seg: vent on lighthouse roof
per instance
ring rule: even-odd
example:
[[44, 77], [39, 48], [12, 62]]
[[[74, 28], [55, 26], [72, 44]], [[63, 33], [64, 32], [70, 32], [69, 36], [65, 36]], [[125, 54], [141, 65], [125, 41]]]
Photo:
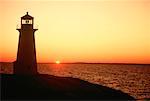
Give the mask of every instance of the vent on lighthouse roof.
[[25, 19], [33, 19], [33, 17], [27, 14], [29, 13], [27, 11], [26, 15], [25, 15], [22, 17], [20, 18]]

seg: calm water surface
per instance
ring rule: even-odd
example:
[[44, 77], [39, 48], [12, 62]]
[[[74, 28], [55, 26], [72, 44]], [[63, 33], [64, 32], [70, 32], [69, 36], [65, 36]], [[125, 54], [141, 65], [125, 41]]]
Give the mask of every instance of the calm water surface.
[[[145, 99], [150, 98], [150, 65], [128, 65], [102, 64], [38, 64], [38, 71], [42, 74], [48, 74], [57, 76], [70, 77], [79, 78], [88, 81], [92, 83], [98, 84], [110, 87], [115, 89], [120, 90], [124, 92], [129, 94], [137, 99]], [[0, 72], [8, 73], [12, 73], [13, 69], [12, 68], [12, 63], [1, 63], [0, 68], [1, 66], [1, 70]]]

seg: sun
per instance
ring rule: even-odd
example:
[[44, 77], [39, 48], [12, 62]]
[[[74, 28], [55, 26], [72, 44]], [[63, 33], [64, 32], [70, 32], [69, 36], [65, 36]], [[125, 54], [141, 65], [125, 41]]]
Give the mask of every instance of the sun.
[[60, 61], [58, 60], [54, 62], [57, 64], [60, 64]]

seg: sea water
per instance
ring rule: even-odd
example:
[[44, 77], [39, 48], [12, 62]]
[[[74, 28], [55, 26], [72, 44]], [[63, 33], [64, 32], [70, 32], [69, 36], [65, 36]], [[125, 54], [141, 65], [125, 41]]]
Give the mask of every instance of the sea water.
[[[46, 74], [58, 76], [67, 77], [79, 78], [83, 80], [85, 80], [89, 82], [105, 86], [118, 90], [120, 90], [126, 93], [127, 93], [137, 99], [145, 99], [150, 98], [150, 65], [136, 65], [118, 64], [38, 64], [38, 72], [42, 74]], [[12, 74], [13, 72], [13, 67], [12, 69], [13, 64], [11, 63], [1, 63], [0, 66], [0, 72], [3, 73]]]

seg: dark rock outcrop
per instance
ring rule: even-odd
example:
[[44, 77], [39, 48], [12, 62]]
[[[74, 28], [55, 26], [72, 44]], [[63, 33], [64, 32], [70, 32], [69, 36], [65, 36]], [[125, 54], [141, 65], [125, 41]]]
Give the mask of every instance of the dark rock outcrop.
[[1, 74], [1, 95], [3, 100], [7, 100], [11, 99], [16, 100], [28, 100], [26, 99], [35, 100], [46, 100], [50, 99], [61, 100], [67, 100], [71, 99], [78, 100], [80, 99], [85, 100], [95, 100], [99, 99], [112, 100], [134, 100], [134, 98], [123, 92], [116, 90], [103, 86], [95, 84], [90, 83], [86, 81], [81, 80], [76, 78], [66, 77], [58, 77], [50, 75], [41, 74], [37, 75], [31, 75], [29, 76], [21, 75]]

